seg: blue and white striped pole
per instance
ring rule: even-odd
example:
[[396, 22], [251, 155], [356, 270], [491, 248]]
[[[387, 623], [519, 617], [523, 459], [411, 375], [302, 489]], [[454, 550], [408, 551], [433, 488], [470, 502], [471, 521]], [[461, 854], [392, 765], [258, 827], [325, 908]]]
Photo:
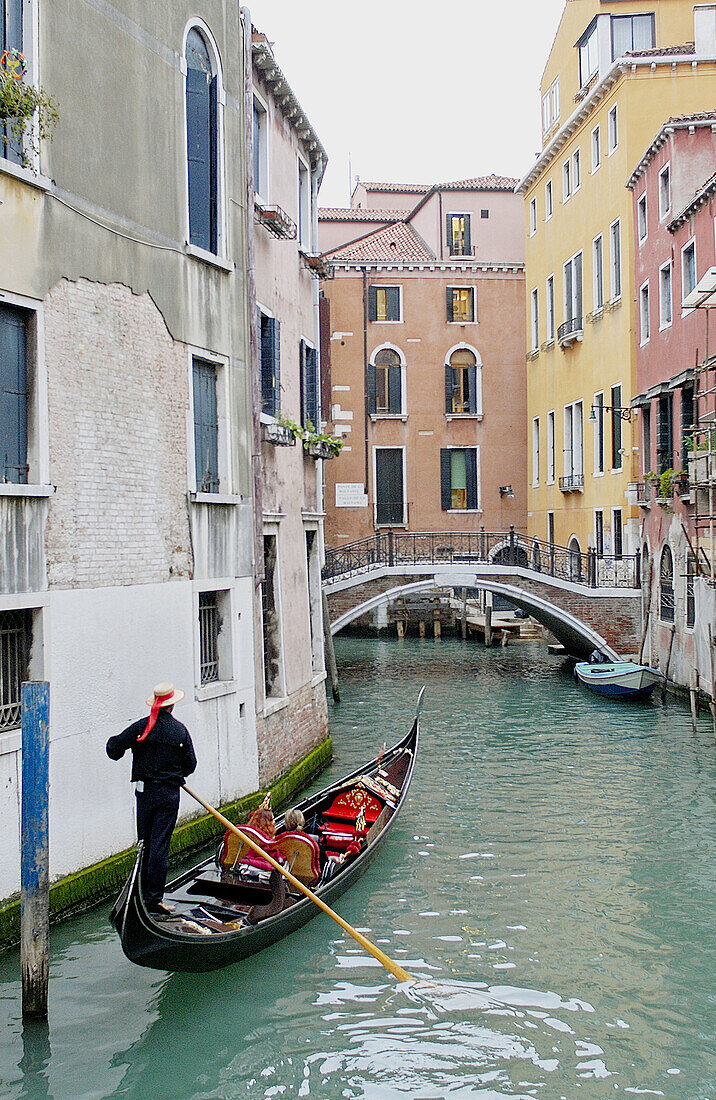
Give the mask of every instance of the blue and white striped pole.
[[23, 682], [21, 692], [22, 765], [21, 842], [21, 936], [22, 1014], [25, 1019], [47, 1018], [49, 966], [49, 850], [48, 827], [49, 775], [49, 682]]

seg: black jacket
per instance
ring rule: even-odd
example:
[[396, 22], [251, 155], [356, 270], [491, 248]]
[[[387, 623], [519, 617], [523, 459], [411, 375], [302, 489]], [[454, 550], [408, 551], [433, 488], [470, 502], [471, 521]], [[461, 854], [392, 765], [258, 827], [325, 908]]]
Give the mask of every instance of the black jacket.
[[133, 754], [131, 780], [156, 782], [173, 787], [181, 786], [185, 777], [195, 770], [197, 763], [190, 735], [185, 726], [164, 709], [160, 709], [155, 726], [144, 741], [137, 743], [137, 739], [146, 728], [147, 718], [139, 720], [117, 735], [109, 738], [106, 747], [107, 756], [118, 761], [129, 748]]

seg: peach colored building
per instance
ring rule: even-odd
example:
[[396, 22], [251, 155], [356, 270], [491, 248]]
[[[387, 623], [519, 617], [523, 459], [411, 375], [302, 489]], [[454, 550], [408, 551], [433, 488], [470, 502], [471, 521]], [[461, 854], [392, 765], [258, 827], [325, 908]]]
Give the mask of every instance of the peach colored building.
[[323, 414], [329, 431], [345, 440], [340, 456], [325, 466], [326, 544], [334, 547], [372, 534], [381, 529], [462, 532], [526, 527], [526, 407], [524, 341], [524, 249], [521, 200], [514, 193], [515, 180], [493, 176], [442, 185], [357, 184], [349, 210], [319, 210], [319, 238], [322, 251], [333, 268], [333, 278], [324, 282], [324, 395], [329, 398]]

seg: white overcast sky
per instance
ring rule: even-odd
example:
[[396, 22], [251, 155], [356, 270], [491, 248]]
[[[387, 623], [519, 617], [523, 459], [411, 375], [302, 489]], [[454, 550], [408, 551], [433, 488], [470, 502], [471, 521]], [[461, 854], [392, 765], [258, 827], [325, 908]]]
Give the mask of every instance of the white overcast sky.
[[350, 4], [343, 0], [254, 0], [249, 5], [254, 25], [272, 41], [276, 59], [329, 155], [329, 164], [320, 193], [321, 206], [348, 206], [349, 186], [349, 155], [353, 174], [372, 181], [432, 183], [494, 173], [522, 177], [531, 165], [540, 146], [539, 80], [564, 6], [564, 0], [448, 0], [430, 5], [410, 0], [366, 0]]

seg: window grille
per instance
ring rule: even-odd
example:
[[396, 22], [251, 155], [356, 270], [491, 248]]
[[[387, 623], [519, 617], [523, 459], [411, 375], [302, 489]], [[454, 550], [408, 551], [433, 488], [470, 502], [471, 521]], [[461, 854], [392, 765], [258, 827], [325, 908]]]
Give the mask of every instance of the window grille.
[[673, 576], [673, 561], [670, 549], [667, 545], [663, 550], [660, 571], [660, 619], [665, 622], [674, 623], [674, 599]]
[[218, 640], [221, 624], [218, 601], [218, 594], [214, 592], [199, 593], [200, 664], [200, 685], [219, 681], [219, 669]]
[[28, 678], [28, 665], [32, 636], [32, 619], [30, 610], [12, 610], [0, 612], [0, 732], [19, 727], [21, 720], [21, 683]]

